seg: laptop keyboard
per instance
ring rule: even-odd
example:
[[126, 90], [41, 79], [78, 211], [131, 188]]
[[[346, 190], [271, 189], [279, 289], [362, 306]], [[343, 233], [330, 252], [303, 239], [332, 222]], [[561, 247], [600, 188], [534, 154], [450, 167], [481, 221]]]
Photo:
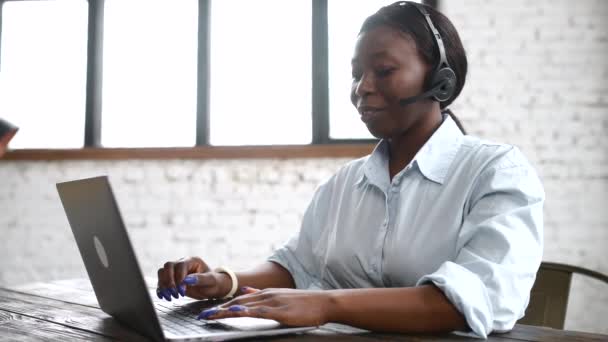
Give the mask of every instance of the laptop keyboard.
[[166, 331], [176, 335], [197, 335], [218, 332], [225, 332], [233, 330], [219, 324], [197, 320], [196, 318], [200, 311], [194, 307], [191, 307], [187, 305], [178, 305], [160, 302], [154, 302], [162, 328]]

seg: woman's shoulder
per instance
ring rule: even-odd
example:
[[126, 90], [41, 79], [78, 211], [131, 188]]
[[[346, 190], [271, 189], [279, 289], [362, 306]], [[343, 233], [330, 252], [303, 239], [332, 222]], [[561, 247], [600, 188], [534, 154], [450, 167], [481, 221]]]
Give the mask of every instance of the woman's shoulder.
[[461, 147], [455, 160], [462, 166], [467, 166], [478, 174], [487, 173], [504, 169], [512, 169], [516, 168], [536, 173], [535, 169], [522, 151], [515, 145], [506, 143], [502, 143], [484, 139], [474, 136], [467, 135], [462, 138]]

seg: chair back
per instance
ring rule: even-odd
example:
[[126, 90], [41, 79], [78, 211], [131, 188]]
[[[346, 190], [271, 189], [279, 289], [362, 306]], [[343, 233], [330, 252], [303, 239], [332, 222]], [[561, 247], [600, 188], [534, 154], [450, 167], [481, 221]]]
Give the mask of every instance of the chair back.
[[517, 322], [523, 324], [549, 327], [557, 329], [563, 329], [565, 320], [572, 276], [573, 273], [584, 275], [600, 280], [608, 284], [608, 276], [601, 273], [580, 267], [564, 264], [548, 262], [542, 262], [537, 275], [535, 283], [531, 291], [530, 301], [524, 317]]

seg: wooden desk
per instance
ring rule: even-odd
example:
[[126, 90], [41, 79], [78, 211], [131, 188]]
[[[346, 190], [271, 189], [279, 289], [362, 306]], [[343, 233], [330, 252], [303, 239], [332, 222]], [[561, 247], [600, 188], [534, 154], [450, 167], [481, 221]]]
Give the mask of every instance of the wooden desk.
[[[71, 341], [75, 340], [98, 341], [120, 340], [127, 341], [148, 341], [148, 339], [121, 325], [108, 315], [100, 310], [88, 279], [80, 279], [43, 283], [37, 283], [8, 289], [0, 287], [0, 341], [62, 340]], [[482, 341], [478, 339], [458, 336], [452, 334], [434, 335], [405, 335], [370, 333], [351, 335], [333, 333], [327, 330], [316, 330], [307, 334], [280, 336], [263, 339], [275, 341], [337, 341], [464, 341]], [[608, 341], [608, 335], [584, 333], [521, 325], [517, 325], [509, 334], [493, 334], [487, 341], [513, 342], [518, 341]]]

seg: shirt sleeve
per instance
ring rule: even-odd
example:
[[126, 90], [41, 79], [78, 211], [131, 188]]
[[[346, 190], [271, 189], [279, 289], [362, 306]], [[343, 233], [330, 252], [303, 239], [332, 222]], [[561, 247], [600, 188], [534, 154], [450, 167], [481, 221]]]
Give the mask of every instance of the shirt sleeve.
[[318, 188], [315, 193], [311, 202], [304, 213], [302, 224], [298, 233], [288, 240], [286, 244], [275, 251], [268, 259], [268, 261], [274, 262], [282, 266], [290, 272], [298, 289], [323, 289], [319, 275], [320, 261], [315, 252], [319, 249], [318, 241], [321, 234], [322, 225], [319, 221], [327, 215], [327, 197], [329, 184], [325, 183]]
[[470, 196], [469, 212], [465, 217], [458, 237], [457, 246], [458, 253], [454, 260], [443, 263], [438, 270], [433, 273], [422, 277], [416, 284], [432, 283], [442, 290], [448, 299], [464, 316], [473, 334], [478, 337], [485, 338], [493, 331], [501, 332], [511, 330], [518, 319], [523, 317], [534, 281], [542, 258], [543, 242], [543, 206], [545, 195], [541, 182], [532, 167], [527, 162], [521, 164], [503, 163], [488, 169], [481, 174]]

